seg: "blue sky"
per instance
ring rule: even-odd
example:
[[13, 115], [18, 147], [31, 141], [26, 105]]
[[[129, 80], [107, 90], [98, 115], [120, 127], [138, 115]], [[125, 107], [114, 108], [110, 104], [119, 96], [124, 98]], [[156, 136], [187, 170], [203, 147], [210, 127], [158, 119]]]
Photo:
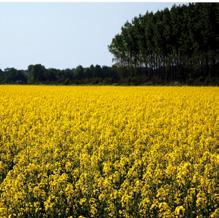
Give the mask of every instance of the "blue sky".
[[110, 66], [112, 63], [112, 56], [109, 52], [107, 47], [115, 35], [120, 32], [121, 27], [127, 20], [131, 21], [133, 17], [143, 14], [147, 11], [157, 11], [173, 5], [173, 3], [0, 3], [0, 70], [9, 67], [14, 67], [18, 69], [26, 69], [29, 64], [35, 64], [40, 63], [47, 67], [53, 67], [62, 69], [75, 67], [79, 65], [86, 67], [92, 64], [106, 65]]

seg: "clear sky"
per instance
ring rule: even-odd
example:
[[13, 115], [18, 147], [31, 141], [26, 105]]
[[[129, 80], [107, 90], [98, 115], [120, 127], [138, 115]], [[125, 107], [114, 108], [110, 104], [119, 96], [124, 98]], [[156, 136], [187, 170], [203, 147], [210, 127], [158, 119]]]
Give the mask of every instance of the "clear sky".
[[133, 17], [143, 14], [147, 11], [157, 11], [173, 5], [173, 3], [0, 3], [0, 70], [9, 67], [14, 67], [18, 69], [26, 69], [28, 65], [40, 63], [47, 67], [53, 67], [62, 69], [75, 67], [79, 65], [86, 67], [92, 64], [106, 65], [109, 66], [112, 64], [112, 56], [109, 52], [107, 47], [110, 43], [115, 34], [119, 33], [122, 25], [127, 21], [131, 21]]

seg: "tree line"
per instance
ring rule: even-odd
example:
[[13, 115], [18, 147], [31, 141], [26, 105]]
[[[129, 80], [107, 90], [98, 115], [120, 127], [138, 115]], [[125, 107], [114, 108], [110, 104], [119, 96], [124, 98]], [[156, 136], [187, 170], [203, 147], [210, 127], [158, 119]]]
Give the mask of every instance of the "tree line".
[[47, 68], [39, 63], [34, 65], [29, 65], [27, 70], [18, 70], [14, 68], [6, 68], [4, 71], [0, 70], [0, 83], [4, 83], [33, 84], [89, 84], [93, 84], [104, 83], [108, 84], [115, 83], [119, 80], [118, 75], [114, 69], [114, 67], [103, 66], [97, 65], [96, 66], [92, 65], [86, 68], [80, 65], [75, 68], [71, 69], [63, 69]]
[[217, 46], [219, 38], [218, 33], [218, 16], [219, 12], [217, 3], [193, 3], [179, 6], [174, 5], [170, 10], [167, 8], [161, 11], [154, 12], [147, 12], [142, 16], [134, 17], [131, 23], [127, 21], [121, 29], [121, 32], [114, 37], [111, 43], [108, 47], [113, 56], [114, 65], [110, 67], [97, 65], [92, 65], [86, 68], [80, 65], [77, 68], [60, 70], [61, 69], [47, 68], [40, 64], [31, 65], [25, 70], [18, 70], [14, 68], [7, 68], [4, 70], [0, 70], [0, 83], [44, 84], [112, 84], [116, 83], [121, 84], [192, 84], [203, 85], [208, 84], [219, 85], [219, 62], [218, 53], [219, 51]]
[[[184, 83], [191, 83], [197, 82], [201, 83], [218, 80], [218, 74], [215, 73], [218, 71], [218, 36], [218, 16], [219, 12], [218, 8], [219, 4], [215, 3], [202, 3], [194, 4], [174, 6], [169, 10], [168, 8], [161, 11], [157, 11], [156, 13], [148, 12], [143, 16], [135, 17], [131, 22], [126, 22], [121, 29], [121, 33], [117, 34], [113, 39], [109, 47], [110, 52], [114, 55], [114, 61], [119, 66], [126, 67], [132, 69], [147, 68], [145, 77], [149, 80], [154, 80], [166, 82], [177, 81]], [[136, 73], [133, 69], [132, 73]]]

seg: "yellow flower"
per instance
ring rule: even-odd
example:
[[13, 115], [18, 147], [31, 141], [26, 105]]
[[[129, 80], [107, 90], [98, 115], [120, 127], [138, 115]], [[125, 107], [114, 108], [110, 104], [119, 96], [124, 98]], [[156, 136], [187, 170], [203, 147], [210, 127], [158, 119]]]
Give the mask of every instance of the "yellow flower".
[[63, 217], [96, 217], [100, 216], [109, 217], [182, 217], [186, 216], [201, 217], [218, 217], [217, 202], [217, 171], [218, 159], [216, 137], [219, 112], [216, 107], [219, 100], [219, 87], [136, 87], [92, 86], [12, 86], [5, 85], [0, 87], [0, 217]]
[[182, 206], [177, 206], [175, 210], [175, 214], [180, 217], [183, 217], [185, 212], [185, 208]]

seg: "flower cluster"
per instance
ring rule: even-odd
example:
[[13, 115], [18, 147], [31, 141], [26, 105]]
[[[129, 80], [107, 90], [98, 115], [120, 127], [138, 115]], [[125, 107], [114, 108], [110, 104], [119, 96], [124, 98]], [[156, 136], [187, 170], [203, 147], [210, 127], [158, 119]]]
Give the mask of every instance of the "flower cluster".
[[213, 87], [79, 87], [17, 86], [0, 86], [0, 217], [147, 217], [218, 217], [219, 213], [217, 197], [217, 174], [218, 158], [217, 149], [218, 119], [219, 111], [216, 106], [219, 101], [219, 88]]

